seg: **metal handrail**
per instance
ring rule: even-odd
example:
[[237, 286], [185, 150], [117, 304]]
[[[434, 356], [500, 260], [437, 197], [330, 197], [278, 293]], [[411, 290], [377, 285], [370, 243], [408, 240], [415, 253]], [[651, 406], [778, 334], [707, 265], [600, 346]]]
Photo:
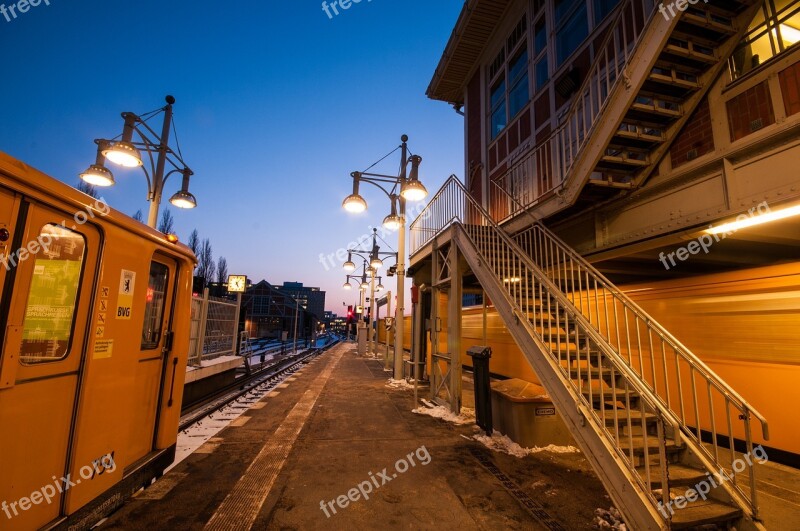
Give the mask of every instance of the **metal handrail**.
[[[753, 451], [750, 418], [754, 417], [760, 422], [763, 438], [769, 441], [769, 429], [767, 419], [688, 348], [577, 252], [559, 238], [518, 203], [522, 211], [531, 218], [532, 224], [526, 229], [512, 237], [518, 248], [526, 254], [567, 294], [571, 301], [620, 355], [627, 351], [628, 363], [665, 406], [678, 418], [683, 432], [695, 441], [697, 448], [718, 467], [722, 466], [712, 391], [712, 386], [724, 400], [727, 423], [727, 439], [730, 443], [728, 468], [732, 469], [735, 459], [733, 425], [730, 421], [730, 408], [737, 410], [743, 423], [743, 435], [748, 453]], [[755, 515], [757, 511], [754, 467], [750, 467], [750, 498], [739, 485], [733, 475], [733, 487], [751, 506]], [[684, 362], [690, 371], [692, 399], [689, 409], [693, 419], [687, 417], [680, 361]], [[704, 420], [711, 421], [711, 451], [702, 444], [702, 421], [700, 413], [701, 404], [711, 410]], [[696, 375], [706, 383], [708, 400], [702, 404], [697, 395]], [[679, 412], [674, 410], [670, 390], [677, 387]], [[671, 379], [668, 358], [669, 349], [673, 352], [675, 370]], [[646, 328], [649, 343], [642, 347], [640, 323]], [[663, 387], [659, 390], [660, 379], [656, 374], [656, 365], [663, 373]], [[632, 341], [631, 320], [634, 324], [636, 341]], [[498, 186], [512, 202], [517, 200]], [[646, 374], [645, 363], [649, 361], [650, 375]], [[621, 320], [617, 305], [620, 304], [623, 314]], [[653, 333], [660, 344], [653, 344]], [[621, 328], [623, 324], [625, 332], [624, 342]], [[609, 296], [613, 304], [609, 312]], [[694, 420], [694, 426], [689, 425], [688, 420]]]
[[[541, 141], [504, 175], [505, 188], [516, 188], [518, 194], [531, 198], [525, 207], [535, 204], [551, 193], [556, 193], [566, 183], [578, 154], [582, 151], [593, 130], [599, 122], [611, 96], [619, 84], [630, 82], [624, 72], [633, 53], [642, 39], [645, 29], [657, 14], [656, 6], [660, 3], [654, 0], [627, 0], [616, 7], [618, 11], [595, 55], [594, 61], [572, 101], [564, 119], [551, 134]], [[508, 179], [516, 169], [529, 164], [535, 171], [523, 182], [514, 182]], [[509, 212], [502, 220], [513, 217], [516, 212]]]
[[[439, 232], [453, 225], [460, 226], [473, 244], [483, 262], [488, 266], [499, 282], [505, 284], [507, 299], [514, 309], [515, 315], [544, 349], [551, 360], [561, 382], [570, 389], [583, 414], [593, 422], [596, 431], [612, 442], [611, 446], [653, 508], [657, 508], [659, 501], [653, 493], [656, 482], [668, 491], [668, 475], [667, 439], [669, 434], [680, 445], [681, 432], [677, 421], [639, 377], [575, 307], [557, 285], [525, 254], [517, 251], [515, 243], [492, 219], [490, 215], [473, 199], [455, 176], [451, 176], [431, 202], [432, 211], [441, 213], [435, 226], [425, 228]], [[645, 428], [640, 435], [634, 435], [630, 427], [636, 423], [636, 414], [645, 426], [647, 417], [655, 417], [657, 435], [650, 435]], [[658, 446], [658, 463], [651, 465], [647, 449], [643, 459], [637, 459], [635, 438], [640, 439], [643, 447]], [[620, 376], [624, 381], [624, 389], [605, 381], [609, 376], [613, 382]], [[631, 393], [640, 397], [638, 406], [631, 406]], [[607, 402], [626, 404], [624, 409], [609, 406]], [[530, 307], [540, 301], [540, 311], [531, 312]], [[654, 468], [660, 468], [660, 478], [654, 478]], [[571, 371], [577, 371], [577, 382], [571, 375]], [[659, 512], [666, 522], [670, 517]]]

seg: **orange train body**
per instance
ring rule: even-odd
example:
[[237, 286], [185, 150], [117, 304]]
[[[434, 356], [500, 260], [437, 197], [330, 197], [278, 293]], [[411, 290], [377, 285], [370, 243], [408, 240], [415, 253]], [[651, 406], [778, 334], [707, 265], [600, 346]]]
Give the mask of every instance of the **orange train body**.
[[57, 525], [82, 527], [117, 506], [126, 496], [161, 473], [173, 459], [189, 343], [190, 309], [194, 255], [183, 245], [168, 242], [166, 236], [0, 152], [0, 247], [5, 267], [0, 266], [0, 315], [4, 328], [0, 368], [0, 472], [0, 528], [15, 530]]

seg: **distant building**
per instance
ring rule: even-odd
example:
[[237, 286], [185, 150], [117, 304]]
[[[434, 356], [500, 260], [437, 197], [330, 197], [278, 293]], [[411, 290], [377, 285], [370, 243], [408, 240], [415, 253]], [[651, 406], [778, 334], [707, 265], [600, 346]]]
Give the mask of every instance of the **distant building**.
[[325, 319], [325, 292], [316, 287], [307, 287], [299, 282], [285, 282], [278, 289], [299, 301], [301, 306], [315, 316], [320, 322]]
[[270, 284], [267, 280], [263, 280], [249, 287], [243, 295], [242, 302], [242, 313], [244, 317], [245, 329], [252, 338], [268, 337], [273, 338], [280, 338], [284, 335], [290, 340], [294, 337], [295, 319], [297, 315], [297, 334], [299, 338], [311, 337], [318, 319], [306, 309], [301, 301], [298, 309], [298, 302], [292, 296]]
[[346, 330], [346, 317], [340, 317], [336, 314], [329, 311], [325, 311], [325, 316], [324, 321], [325, 331], [329, 332], [338, 333], [344, 333]]

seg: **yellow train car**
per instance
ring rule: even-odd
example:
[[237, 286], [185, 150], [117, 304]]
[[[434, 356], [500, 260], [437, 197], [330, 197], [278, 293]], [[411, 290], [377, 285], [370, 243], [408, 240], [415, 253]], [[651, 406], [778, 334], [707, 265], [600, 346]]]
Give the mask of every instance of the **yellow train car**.
[[[800, 403], [800, 262], [644, 284], [628, 285], [621, 288], [650, 315], [662, 324], [769, 421], [770, 440], [762, 440], [760, 427], [753, 430], [753, 437], [768, 449], [771, 459], [800, 467], [800, 414], [792, 405]], [[493, 374], [539, 382], [537, 378], [495, 310], [489, 307], [486, 323], [486, 343], [494, 349], [489, 368]], [[485, 344], [482, 308], [465, 308], [462, 317], [462, 346], [464, 351], [472, 345]], [[717, 402], [715, 413], [718, 426], [725, 426], [724, 407]], [[690, 372], [683, 370], [684, 393], [691, 389]], [[647, 376], [651, 371], [649, 363], [640, 368], [634, 359], [634, 366]], [[471, 366], [471, 358], [462, 351], [462, 364]], [[737, 421], [734, 436], [739, 438], [744, 436]], [[653, 369], [657, 379], [661, 382], [660, 364]], [[601, 309], [594, 321], [605, 322]], [[700, 400], [701, 414], [709, 405]], [[667, 366], [674, 367], [674, 358], [668, 357]], [[671, 388], [672, 396], [677, 396], [678, 388]], [[688, 413], [690, 425], [694, 413]], [[701, 425], [707, 432], [712, 426]], [[446, 333], [441, 340], [446, 346]], [[439, 311], [446, 312], [446, 305]]]
[[0, 364], [0, 529], [23, 530], [46, 528], [85, 529], [121, 504], [127, 496], [163, 473], [174, 457], [188, 349], [192, 279], [195, 257], [186, 246], [168, 241], [166, 236], [88, 196], [0, 152], [0, 319], [3, 331]]

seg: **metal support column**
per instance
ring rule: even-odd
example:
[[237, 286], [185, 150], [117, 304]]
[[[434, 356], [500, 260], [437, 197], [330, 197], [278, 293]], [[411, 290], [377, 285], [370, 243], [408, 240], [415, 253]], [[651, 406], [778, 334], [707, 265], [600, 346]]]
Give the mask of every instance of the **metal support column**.
[[448, 257], [450, 278], [450, 287], [448, 305], [448, 350], [450, 357], [450, 386], [451, 410], [455, 415], [460, 413], [462, 395], [461, 391], [462, 385], [462, 368], [461, 353], [463, 286], [462, 269], [459, 248], [453, 244]]

